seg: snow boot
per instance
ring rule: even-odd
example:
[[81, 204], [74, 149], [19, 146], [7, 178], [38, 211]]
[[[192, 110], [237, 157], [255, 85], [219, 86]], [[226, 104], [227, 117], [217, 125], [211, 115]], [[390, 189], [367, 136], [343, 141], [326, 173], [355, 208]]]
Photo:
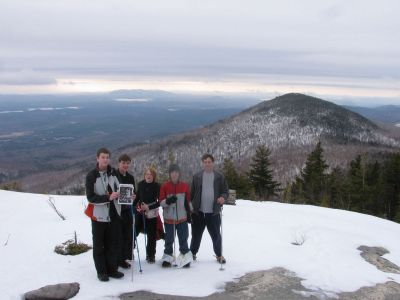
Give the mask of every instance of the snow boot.
[[187, 265], [191, 266], [190, 265], [190, 264], [193, 260], [193, 255], [190, 250], [189, 252], [188, 252], [184, 254], [180, 253], [180, 254], [177, 259], [176, 262], [178, 268], [181, 268]]
[[105, 282], [109, 281], [109, 276], [106, 274], [98, 274], [97, 276], [100, 281]]
[[128, 269], [132, 266], [130, 264], [125, 261], [119, 263], [119, 267], [123, 268], [124, 269]]
[[164, 252], [162, 259], [161, 259], [163, 263], [162, 262], [162, 267], [165, 268], [171, 267], [173, 262], [175, 261], [174, 257], [165, 253]]
[[108, 274], [108, 276], [115, 279], [119, 279], [123, 277], [124, 277], [124, 273], [117, 271], [114, 272], [110, 274]]
[[153, 256], [147, 256], [146, 258], [147, 262], [151, 264], [155, 263], [155, 257]]
[[222, 256], [217, 256], [216, 258], [218, 263], [223, 264], [225, 264], [226, 263], [226, 259]]

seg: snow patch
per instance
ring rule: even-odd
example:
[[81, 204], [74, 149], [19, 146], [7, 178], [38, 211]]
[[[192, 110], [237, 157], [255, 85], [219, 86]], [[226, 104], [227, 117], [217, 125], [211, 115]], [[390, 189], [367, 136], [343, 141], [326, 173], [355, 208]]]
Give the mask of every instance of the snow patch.
[[39, 108], [28, 108], [29, 113], [30, 112], [37, 111], [46, 111], [63, 110], [67, 109], [70, 110], [77, 110], [80, 108], [78, 107], [43, 107]]
[[[74, 231], [77, 231], [79, 241], [92, 244], [90, 220], [83, 213], [87, 201], [84, 196], [53, 196], [54, 204], [66, 218], [64, 222], [48, 205], [49, 196], [45, 195], [0, 191], [0, 264], [2, 272], [0, 272], [0, 293], [4, 299], [19, 299], [23, 293], [49, 284], [56, 284], [62, 282], [80, 282], [81, 288], [78, 299], [106, 299], [137, 290], [147, 290], [158, 293], [175, 294], [191, 296], [205, 296], [219, 290], [224, 284], [249, 272], [281, 267], [295, 273], [298, 277], [303, 278], [302, 285], [314, 295], [333, 295], [337, 293], [355, 291], [364, 286], [371, 286], [391, 280], [400, 283], [400, 275], [384, 273], [364, 260], [357, 249], [361, 245], [384, 247], [390, 251], [390, 257], [398, 259], [400, 255], [400, 225], [383, 219], [351, 212], [303, 205], [294, 205], [270, 202], [257, 202], [238, 200], [236, 206], [226, 206], [223, 213], [224, 231], [224, 256], [228, 259], [224, 272], [219, 271], [219, 266], [213, 255], [211, 239], [205, 232], [197, 261], [188, 269], [162, 269], [159, 261], [163, 252], [164, 241], [157, 242], [156, 264], [150, 265], [145, 262], [144, 238], [141, 234], [138, 238], [143, 268], [143, 275], [138, 274], [138, 261], [134, 262], [134, 282], [131, 281], [131, 270], [125, 271], [125, 278], [104, 283], [98, 281], [92, 258], [92, 251], [76, 256], [61, 256], [53, 252], [55, 246], [73, 237]], [[292, 245], [293, 237], [306, 235], [306, 241], [300, 245]]]
[[0, 111], [0, 114], [4, 114], [17, 113], [22, 113], [25, 111], [19, 110], [16, 110], [12, 111]]
[[122, 102], [127, 102], [140, 103], [149, 102], [150, 100], [151, 99], [141, 98], [117, 98], [119, 99], [115, 99], [115, 101]]

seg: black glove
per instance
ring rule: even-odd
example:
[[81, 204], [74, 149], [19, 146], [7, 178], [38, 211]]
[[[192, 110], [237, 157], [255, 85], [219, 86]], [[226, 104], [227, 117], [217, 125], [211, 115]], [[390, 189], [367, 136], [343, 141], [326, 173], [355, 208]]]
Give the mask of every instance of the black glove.
[[176, 195], [171, 195], [173, 196], [168, 197], [166, 200], [167, 205], [169, 205], [175, 203], [176, 203], [177, 199]]
[[187, 215], [187, 223], [191, 224], [192, 220], [191, 215], [189, 212]]

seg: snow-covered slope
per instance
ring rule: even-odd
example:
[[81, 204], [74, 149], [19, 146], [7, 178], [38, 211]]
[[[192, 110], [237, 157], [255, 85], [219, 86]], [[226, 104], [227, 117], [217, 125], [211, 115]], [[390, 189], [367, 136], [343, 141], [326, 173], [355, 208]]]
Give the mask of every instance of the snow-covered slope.
[[[50, 207], [47, 202], [49, 196], [0, 191], [0, 294], [2, 299], [18, 299], [25, 292], [49, 284], [78, 281], [81, 285], [81, 290], [76, 299], [99, 299], [116, 296], [121, 293], [142, 289], [163, 293], [200, 296], [209, 294], [223, 287], [224, 283], [252, 271], [269, 269], [273, 267], [280, 266], [292, 271], [302, 278], [304, 287], [327, 292], [354, 291], [363, 286], [368, 286], [388, 281], [388, 277], [400, 283], [400, 275], [383, 273], [362, 259], [357, 248], [361, 245], [386, 247], [390, 252], [386, 257], [400, 266], [400, 225], [379, 218], [343, 211], [307, 206], [272, 203], [260, 203], [241, 200], [236, 207], [228, 206], [224, 208], [224, 254], [228, 261], [225, 271], [221, 271], [213, 256], [210, 238], [206, 233], [197, 260], [190, 269], [162, 269], [159, 262], [153, 266], [143, 262], [143, 275], [139, 274], [136, 261], [133, 283], [128, 270], [124, 279], [102, 283], [97, 280], [91, 251], [79, 256], [60, 256], [53, 252], [55, 246], [73, 237], [73, 231], [77, 231], [79, 240], [91, 244], [91, 231], [90, 220], [82, 213], [86, 202], [85, 197], [55, 196], [56, 207], [68, 218], [63, 222]], [[162, 256], [163, 244], [162, 240], [157, 246], [157, 260]], [[144, 259], [144, 241], [141, 235], [139, 239], [141, 254]], [[291, 245], [293, 241], [304, 239], [305, 243], [300, 246]]]
[[129, 153], [134, 159], [134, 174], [141, 174], [146, 165], [156, 164], [160, 169], [167, 168], [169, 155], [173, 154], [185, 173], [189, 175], [198, 168], [200, 157], [206, 152], [214, 153], [217, 164], [221, 164], [225, 158], [230, 158], [239, 165], [245, 168], [251, 158], [254, 154], [257, 146], [265, 145], [272, 150], [272, 159], [274, 175], [277, 180], [284, 184], [294, 179], [303, 165], [306, 157], [320, 139], [325, 150], [325, 156], [330, 166], [344, 165], [361, 153], [387, 150], [400, 149], [400, 141], [393, 138], [386, 132], [375, 124], [362, 116], [333, 103], [305, 95], [292, 93], [281, 96], [271, 100], [265, 101], [234, 116], [194, 131], [169, 137], [154, 143], [121, 150]]

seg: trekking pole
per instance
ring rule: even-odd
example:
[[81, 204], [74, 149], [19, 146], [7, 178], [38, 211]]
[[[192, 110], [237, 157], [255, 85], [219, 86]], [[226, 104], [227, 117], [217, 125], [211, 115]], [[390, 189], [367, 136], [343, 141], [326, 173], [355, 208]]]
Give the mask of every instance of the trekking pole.
[[142, 269], [140, 255], [139, 246], [137, 237], [135, 237], [137, 250], [138, 258], [139, 267], [139, 271], [142, 275], [143, 270]]
[[175, 242], [176, 238], [176, 224], [177, 208], [177, 204], [175, 201], [174, 218], [173, 228], [174, 236], [173, 250], [174, 266], [177, 266], [176, 261], [176, 240]]
[[220, 215], [221, 231], [221, 251], [220, 266], [219, 270], [222, 271], [224, 270], [223, 265], [222, 256], [223, 258], [223, 220], [222, 205], [221, 208]]
[[132, 270], [131, 279], [133, 283], [134, 275], [134, 258], [135, 242], [135, 238], [136, 234], [135, 225], [136, 225], [135, 218], [134, 206], [132, 204], [132, 217], [133, 219], [132, 224], [133, 228], [132, 233], [133, 233], [132, 240], [132, 254], [131, 258], [132, 264]]
[[145, 246], [147, 250], [147, 239], [146, 224], [146, 218], [144, 210], [142, 213], [143, 220], [144, 232], [144, 236]]
[[[142, 269], [141, 265], [140, 254], [138, 240], [136, 234], [136, 226], [133, 227], [134, 231], [133, 233], [134, 241], [133, 239], [134, 246], [136, 243], [136, 248], [138, 257], [139, 269], [140, 273], [142, 273]], [[135, 213], [134, 208], [131, 209], [133, 209], [134, 223], [136, 223], [135, 217], [136, 215], [136, 211]], [[132, 260], [134, 257], [134, 249], [133, 247], [132, 254]], [[132, 279], [133, 277], [133, 266], [132, 268]]]

